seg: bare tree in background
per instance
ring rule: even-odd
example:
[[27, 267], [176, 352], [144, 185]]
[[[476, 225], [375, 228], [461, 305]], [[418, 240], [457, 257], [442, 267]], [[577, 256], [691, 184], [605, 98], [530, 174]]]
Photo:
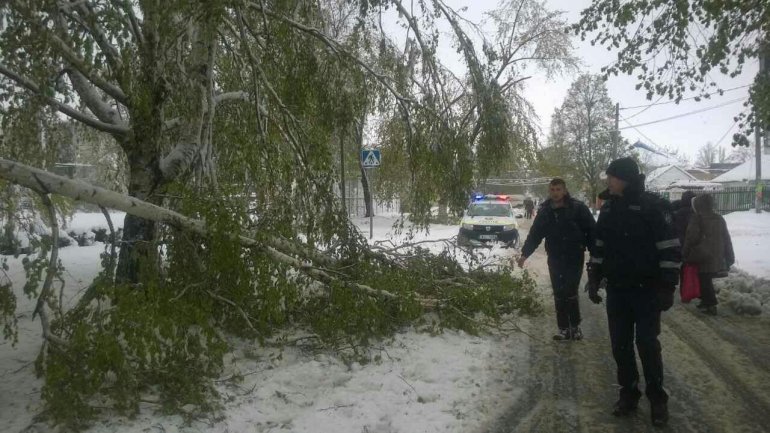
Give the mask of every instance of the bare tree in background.
[[727, 158], [727, 154], [726, 149], [710, 142], [708, 142], [699, 149], [698, 152], [695, 163], [696, 167], [703, 168], [708, 168], [711, 164], [725, 162]]

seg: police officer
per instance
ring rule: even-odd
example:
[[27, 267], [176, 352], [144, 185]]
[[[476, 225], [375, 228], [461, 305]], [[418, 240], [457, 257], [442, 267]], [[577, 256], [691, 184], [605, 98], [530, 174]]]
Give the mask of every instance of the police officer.
[[644, 190], [644, 177], [633, 158], [621, 158], [611, 162], [607, 170], [608, 190], [599, 195], [606, 200], [601, 209], [596, 227], [595, 244], [588, 267], [589, 281], [586, 288], [592, 301], [599, 304], [602, 300], [598, 293], [600, 281], [606, 277], [607, 309], [612, 351], [617, 367], [617, 377], [620, 387], [620, 396], [613, 409], [613, 414], [617, 416], [628, 415], [636, 409], [641, 394], [638, 388], [639, 376], [634, 348], [635, 337], [646, 384], [645, 393], [651, 405], [651, 419], [655, 426], [664, 426], [668, 421], [667, 394], [663, 386], [663, 370], [661, 348], [658, 338], [660, 331], [660, 313], [670, 308], [673, 302], [673, 292], [678, 281], [680, 262], [680, 243], [670, 223], [670, 210], [668, 202]]
[[557, 340], [579, 340], [583, 337], [580, 326], [581, 319], [578, 298], [578, 290], [583, 270], [585, 248], [592, 245], [592, 237], [595, 221], [587, 206], [569, 195], [564, 180], [556, 178], [549, 183], [549, 198], [541, 204], [523, 247], [518, 263], [521, 268], [525, 261], [537, 248], [545, 237], [545, 246], [548, 257], [548, 267], [554, 295], [557, 320], [558, 332], [553, 338]]

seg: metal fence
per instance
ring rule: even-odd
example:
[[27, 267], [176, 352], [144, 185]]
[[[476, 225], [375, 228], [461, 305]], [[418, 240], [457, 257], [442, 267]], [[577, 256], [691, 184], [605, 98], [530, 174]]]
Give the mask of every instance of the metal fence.
[[[714, 204], [716, 212], [723, 215], [735, 211], [744, 211], [754, 209], [755, 205], [756, 190], [754, 186], [743, 186], [741, 187], [730, 187], [719, 190], [705, 191], [695, 191], [697, 195], [708, 194], [714, 198]], [[653, 191], [672, 201], [681, 199], [682, 191]], [[762, 203], [762, 209], [766, 211], [770, 211], [770, 191], [764, 191]]]
[[[366, 215], [366, 204], [363, 197], [346, 197], [345, 202], [346, 209], [349, 216], [362, 217]], [[384, 201], [373, 200], [374, 215], [385, 215], [398, 213], [400, 210], [400, 201], [396, 199], [390, 202]]]

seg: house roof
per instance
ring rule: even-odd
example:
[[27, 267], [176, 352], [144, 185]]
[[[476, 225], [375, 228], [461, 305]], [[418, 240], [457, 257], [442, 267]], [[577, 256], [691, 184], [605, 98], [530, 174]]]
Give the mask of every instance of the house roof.
[[646, 182], [649, 183], [653, 182], [655, 179], [672, 170], [680, 172], [686, 179], [693, 180], [697, 180], [695, 177], [682, 168], [676, 165], [668, 165], [657, 168], [649, 173], [646, 177]]
[[736, 167], [740, 165], [742, 163], [723, 162], [721, 163], [711, 163], [709, 167], [707, 168], [710, 170], [722, 170], [727, 171]]
[[[714, 182], [739, 182], [751, 180], [754, 180], [756, 175], [756, 158], [753, 157], [736, 167], [717, 177], [712, 180]], [[762, 180], [770, 180], [770, 154], [763, 154], [761, 159], [762, 171]]]
[[698, 168], [690, 168], [685, 170], [698, 180], [704, 181], [708, 181], [712, 179], [722, 173], [714, 173], [709, 170], [702, 169]]

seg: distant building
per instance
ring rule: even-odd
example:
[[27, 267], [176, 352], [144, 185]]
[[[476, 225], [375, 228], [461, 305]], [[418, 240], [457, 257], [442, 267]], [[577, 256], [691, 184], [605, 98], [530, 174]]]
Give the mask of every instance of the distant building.
[[[743, 186], [754, 185], [756, 176], [756, 158], [752, 157], [747, 161], [736, 166], [730, 170], [713, 179], [712, 182], [716, 182], [728, 187]], [[764, 154], [761, 161], [762, 169], [762, 173], [761, 181], [766, 185], [770, 185], [770, 155]]]
[[698, 181], [698, 179], [686, 170], [676, 165], [668, 165], [657, 168], [646, 175], [646, 188], [652, 190], [660, 190], [665, 189], [674, 183], [678, 183], [690, 181]]
[[696, 179], [700, 181], [709, 181], [718, 175], [711, 172], [707, 169], [697, 168], [689, 168], [685, 170], [692, 176]]

